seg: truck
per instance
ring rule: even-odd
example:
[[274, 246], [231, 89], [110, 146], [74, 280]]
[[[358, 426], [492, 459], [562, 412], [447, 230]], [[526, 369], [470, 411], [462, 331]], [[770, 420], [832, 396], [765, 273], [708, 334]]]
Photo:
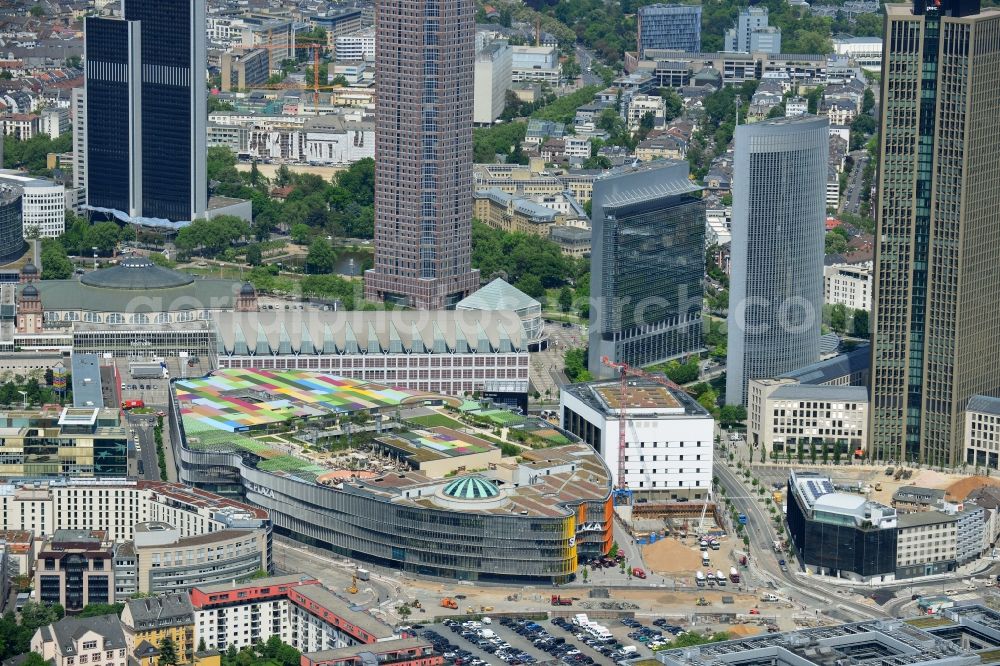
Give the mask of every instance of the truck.
[[720, 586], [726, 586], [726, 578], [722, 570], [717, 570], [716, 573], [717, 584]]
[[551, 595], [551, 606], [572, 606], [572, 599], [568, 598], [561, 597], [560, 595]]
[[702, 565], [707, 567], [710, 563], [710, 558], [708, 552], [709, 551], [704, 550], [702, 552], [701, 550]]
[[122, 400], [121, 407], [123, 410], [128, 410], [136, 408], [141, 408], [145, 407], [145, 402], [141, 399], [130, 399], [126, 400]]
[[644, 579], [646, 578], [646, 574], [644, 570], [638, 567], [634, 567], [632, 570], [632, 575], [637, 578]]
[[782, 552], [783, 548], [783, 544], [781, 540], [774, 540], [773, 543], [773, 548], [775, 553], [779, 553]]
[[707, 585], [711, 586], [715, 585], [717, 581], [716, 580], [715, 574], [712, 570], [708, 570], [706, 577], [707, 579]]
[[446, 597], [440, 601], [440, 607], [456, 610], [458, 609], [458, 603], [453, 599]]
[[778, 602], [779, 600], [775, 594], [771, 593], [766, 593], [762, 595], [760, 600], [763, 602]]
[[748, 521], [747, 517], [744, 513], [739, 513], [738, 516], [738, 522], [742, 525], [747, 525]]
[[737, 584], [740, 582], [740, 575], [736, 567], [731, 567], [729, 575], [729, 578], [732, 583]]
[[696, 571], [695, 578], [696, 585], [699, 587], [704, 587], [706, 583], [706, 579], [704, 573], [700, 571]]
[[780, 506], [783, 502], [784, 498], [782, 490], [776, 490], [772, 493], [772, 497], [775, 503]]

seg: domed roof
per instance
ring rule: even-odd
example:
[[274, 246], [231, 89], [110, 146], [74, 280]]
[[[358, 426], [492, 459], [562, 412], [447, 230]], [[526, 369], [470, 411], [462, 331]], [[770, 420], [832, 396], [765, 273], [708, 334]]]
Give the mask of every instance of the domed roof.
[[113, 289], [136, 290], [162, 289], [182, 286], [190, 284], [195, 281], [193, 277], [158, 266], [146, 257], [126, 257], [116, 266], [91, 272], [81, 278], [82, 283], [89, 286]]
[[443, 494], [447, 497], [464, 500], [478, 500], [495, 498], [499, 495], [499, 491], [496, 486], [480, 476], [464, 476], [450, 482], [444, 487]]
[[21, 272], [24, 274], [29, 274], [33, 275], [38, 274], [38, 270], [36, 266], [29, 260], [27, 264], [23, 267]]
[[249, 282], [245, 282], [242, 286], [240, 290], [240, 296], [251, 296], [255, 295], [255, 289]]
[[22, 298], [38, 298], [39, 294], [38, 289], [31, 284], [26, 285], [22, 291]]

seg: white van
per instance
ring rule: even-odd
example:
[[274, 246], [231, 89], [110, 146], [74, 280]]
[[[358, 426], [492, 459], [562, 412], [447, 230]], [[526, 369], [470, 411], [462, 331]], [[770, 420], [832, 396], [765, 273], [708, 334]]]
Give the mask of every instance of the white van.
[[637, 647], [633, 645], [628, 646], [621, 647], [622, 652], [629, 655], [637, 653]]

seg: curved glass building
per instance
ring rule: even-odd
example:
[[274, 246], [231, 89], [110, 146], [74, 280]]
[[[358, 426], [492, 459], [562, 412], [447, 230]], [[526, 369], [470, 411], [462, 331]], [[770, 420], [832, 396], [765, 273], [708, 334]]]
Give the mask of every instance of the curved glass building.
[[19, 186], [8, 184], [0, 184], [0, 263], [8, 263], [18, 258], [24, 253], [25, 245], [23, 238], [22, 205], [23, 199], [23, 190]]
[[801, 116], [768, 120], [736, 127], [735, 145], [726, 399], [726, 404], [745, 404], [748, 380], [774, 377], [819, 360], [819, 345], [822, 323], [825, 204], [829, 142], [828, 118]]

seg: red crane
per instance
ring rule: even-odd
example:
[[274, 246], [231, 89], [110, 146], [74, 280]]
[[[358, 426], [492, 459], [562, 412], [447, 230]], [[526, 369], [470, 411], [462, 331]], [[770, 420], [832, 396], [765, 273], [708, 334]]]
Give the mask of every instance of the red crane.
[[620, 376], [619, 433], [618, 452], [618, 487], [615, 492], [615, 497], [621, 503], [629, 503], [631, 499], [631, 492], [627, 485], [625, 469], [627, 413], [628, 405], [628, 377], [635, 377], [648, 380], [678, 391], [684, 390], [674, 382], [666, 377], [650, 374], [638, 368], [633, 367], [624, 362], [617, 363], [612, 361], [609, 357], [605, 356], [601, 358], [602, 364], [618, 371]]

